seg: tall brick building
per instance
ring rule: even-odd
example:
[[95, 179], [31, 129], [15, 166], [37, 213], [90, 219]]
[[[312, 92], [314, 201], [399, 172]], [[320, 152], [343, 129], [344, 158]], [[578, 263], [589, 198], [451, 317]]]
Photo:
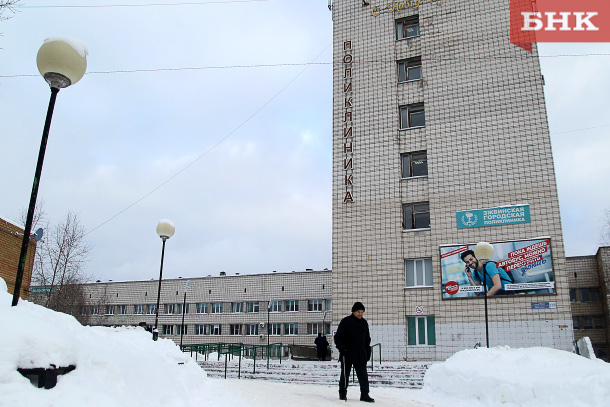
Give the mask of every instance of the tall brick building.
[[[17, 225], [7, 220], [0, 218], [0, 275], [5, 281], [7, 285], [9, 293], [13, 294], [22, 242], [24, 230], [23, 227]], [[36, 248], [36, 241], [32, 238], [30, 242], [22, 281], [21, 298], [28, 299], [33, 263], [34, 255]]]
[[545, 346], [570, 350], [573, 338], [561, 223], [541, 75], [536, 46], [531, 54], [509, 42], [509, 1], [466, 2], [453, 0], [393, 1], [334, 0], [332, 6], [333, 32], [333, 269], [334, 326], [356, 300], [364, 302], [374, 341], [382, 344], [385, 357], [396, 360], [427, 359], [441, 360], [462, 349], [485, 343], [484, 301], [475, 284], [469, 283], [459, 254], [481, 241], [492, 243], [497, 250], [493, 259], [509, 272], [505, 294], [488, 298], [490, 345]]

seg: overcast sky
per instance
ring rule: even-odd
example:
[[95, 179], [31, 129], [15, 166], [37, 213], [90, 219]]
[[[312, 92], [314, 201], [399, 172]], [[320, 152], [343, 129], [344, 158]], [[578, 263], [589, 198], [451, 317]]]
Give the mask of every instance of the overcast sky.
[[[36, 69], [36, 53], [45, 38], [58, 35], [78, 38], [89, 47], [88, 74], [77, 84], [59, 93], [51, 128], [39, 194], [51, 222], [58, 222], [70, 210], [77, 212], [94, 247], [87, 272], [97, 279], [127, 280], [158, 278], [161, 242], [154, 229], [161, 218], [172, 219], [177, 231], [167, 243], [164, 278], [216, 275], [221, 271], [240, 274], [331, 268], [332, 19], [325, 0], [227, 0], [168, 6], [90, 7], [34, 7], [54, 5], [105, 5], [122, 2], [95, 0], [24, 1], [16, 16], [0, 24], [0, 180], [0, 216], [14, 221], [27, 208], [50, 91]], [[540, 47], [567, 256], [594, 254], [598, 246], [604, 210], [610, 208], [610, 136], [610, 44], [544, 44]], [[129, 4], [151, 4], [154, 0], [130, 0]]]

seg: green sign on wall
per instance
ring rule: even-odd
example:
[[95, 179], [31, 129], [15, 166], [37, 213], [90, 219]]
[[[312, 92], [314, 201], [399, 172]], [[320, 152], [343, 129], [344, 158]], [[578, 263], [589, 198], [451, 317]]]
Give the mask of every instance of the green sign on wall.
[[476, 209], [456, 212], [457, 229], [502, 225], [522, 223], [531, 223], [529, 204], [515, 205], [484, 209]]

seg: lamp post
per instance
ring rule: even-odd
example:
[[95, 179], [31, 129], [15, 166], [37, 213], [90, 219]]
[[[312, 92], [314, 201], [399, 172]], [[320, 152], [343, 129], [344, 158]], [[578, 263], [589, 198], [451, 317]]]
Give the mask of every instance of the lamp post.
[[172, 237], [175, 231], [175, 227], [172, 221], [165, 219], [159, 221], [156, 229], [157, 233], [162, 240], [162, 251], [159, 280], [157, 301], [156, 308], [155, 325], [153, 331], [153, 340], [157, 340], [159, 335], [158, 326], [158, 319], [160, 298], [162, 278], [164, 256], [165, 244], [168, 239]]
[[190, 280], [188, 280], [185, 287], [184, 292], [184, 297], [182, 311], [182, 317], [181, 332], [180, 345], [181, 347], [183, 343], [184, 325], [184, 321], [186, 308], [186, 296], [188, 289], [190, 285]]
[[476, 257], [482, 264], [484, 295], [485, 322], [486, 342], [486, 347], [489, 348], [489, 340], [488, 317], [487, 292], [486, 275], [487, 277], [486, 266], [487, 262], [492, 258], [494, 254], [494, 250], [493, 246], [489, 243], [485, 242], [479, 242], [475, 247], [474, 252]]
[[12, 306], [16, 306], [19, 300], [28, 247], [41, 174], [52, 117], [57, 94], [61, 88], [65, 88], [77, 82], [83, 77], [86, 70], [86, 59], [87, 51], [85, 46], [77, 40], [56, 37], [47, 39], [37, 53], [37, 65], [40, 73], [50, 86], [51, 94], [44, 126], [30, 199], [20, 254], [13, 295]]

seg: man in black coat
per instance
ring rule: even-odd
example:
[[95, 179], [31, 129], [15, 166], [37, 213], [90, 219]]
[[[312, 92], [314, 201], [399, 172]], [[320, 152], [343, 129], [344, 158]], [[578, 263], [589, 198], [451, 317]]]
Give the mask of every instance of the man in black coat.
[[352, 308], [352, 314], [342, 319], [337, 329], [334, 339], [335, 344], [339, 352], [339, 357], [341, 364], [341, 376], [339, 382], [339, 394], [341, 400], [347, 400], [347, 389], [349, 382], [348, 378], [353, 366], [356, 372], [360, 386], [361, 395], [360, 401], [373, 402], [375, 400], [369, 397], [369, 391], [368, 376], [366, 368], [366, 364], [371, 355], [371, 348], [370, 344], [371, 340], [367, 321], [363, 317], [365, 306], [360, 302], [356, 302]]
[[325, 335], [323, 337], [322, 333], [318, 333], [318, 335], [314, 341], [315, 344], [317, 349], [317, 357], [319, 361], [325, 360], [329, 343], [328, 342]]

